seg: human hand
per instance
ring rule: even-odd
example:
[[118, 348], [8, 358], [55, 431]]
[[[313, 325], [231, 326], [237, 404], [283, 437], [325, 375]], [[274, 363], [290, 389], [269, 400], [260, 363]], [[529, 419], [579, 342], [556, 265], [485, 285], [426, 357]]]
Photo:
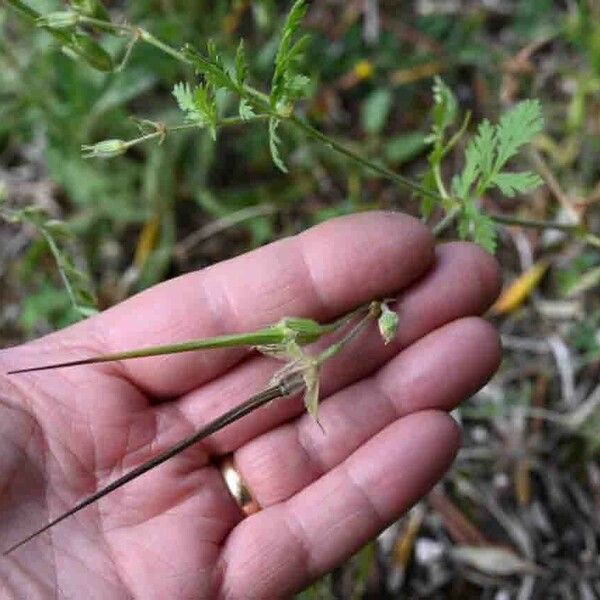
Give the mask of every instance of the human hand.
[[[32, 365], [200, 337], [253, 330], [286, 316], [308, 316], [327, 322], [368, 300], [398, 294], [399, 329], [397, 339], [386, 347], [373, 327], [327, 364], [322, 373], [320, 420], [326, 434], [303, 412], [300, 398], [284, 399], [262, 408], [123, 487], [0, 560], [0, 588], [8, 598], [270, 599], [289, 596], [343, 561], [415, 503], [445, 473], [459, 445], [459, 429], [446, 412], [483, 385], [497, 367], [500, 355], [497, 333], [478, 317], [498, 294], [499, 280], [495, 260], [472, 244], [454, 243], [435, 247], [428, 231], [414, 219], [397, 214], [370, 213], [338, 219], [232, 260], [165, 282], [91, 319], [31, 343], [0, 352], [0, 373]], [[12, 376], [0, 376], [0, 543], [6, 547], [124, 473], [182, 438], [262, 388], [274, 373], [274, 360], [237, 350], [219, 350], [148, 358]], [[231, 497], [213, 461], [232, 451], [236, 467], [262, 509], [247, 518]]]

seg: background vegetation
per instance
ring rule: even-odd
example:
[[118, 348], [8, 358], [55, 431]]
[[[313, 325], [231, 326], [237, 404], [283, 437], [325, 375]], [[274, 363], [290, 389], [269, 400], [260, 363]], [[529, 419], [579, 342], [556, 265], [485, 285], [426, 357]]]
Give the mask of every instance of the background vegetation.
[[[503, 217], [497, 251], [506, 279], [505, 294], [489, 315], [502, 332], [506, 355], [501, 371], [489, 385], [456, 412], [465, 427], [465, 445], [450, 475], [428, 498], [341, 569], [304, 593], [306, 598], [600, 598], [600, 470], [597, 460], [600, 444], [600, 255], [594, 241], [600, 230], [600, 4], [595, 0], [556, 2], [548, 0], [421, 0], [410, 3], [379, 0], [325, 0], [312, 3], [302, 26], [312, 36], [302, 65], [311, 82], [298, 109], [314, 127], [363, 155], [417, 182], [427, 170], [433, 105], [433, 77], [439, 74], [453, 91], [462, 112], [472, 111], [471, 130], [485, 117], [494, 122], [520, 99], [539, 98], [547, 124], [519, 165], [540, 175], [546, 185], [508, 199], [491, 190], [480, 198], [479, 209]], [[217, 131], [190, 129], [167, 133], [163, 142], [147, 141], [110, 160], [83, 159], [80, 147], [106, 139], [139, 137], [140, 119], [179, 124], [184, 118], [171, 92], [176, 82], [194, 82], [193, 71], [148, 44], [136, 43], [124, 68], [115, 72], [93, 69], [85, 58], [64, 55], [55, 37], [4, 3], [0, 8], [0, 222], [0, 341], [5, 347], [65, 325], [166, 278], [210, 264], [340, 214], [382, 208], [419, 214], [419, 200], [403, 189], [289, 127], [278, 128], [287, 174], [273, 165], [264, 121], [234, 125]], [[113, 22], [139, 25], [176, 49], [188, 42], [201, 49], [213, 37], [226, 59], [233, 62], [240, 37], [244, 37], [250, 85], [267, 91], [288, 5], [270, 0], [141, 0], [107, 3]], [[92, 36], [117, 62], [127, 53], [128, 39], [98, 32]], [[445, 180], [463, 169], [465, 143], [462, 139], [442, 163]], [[43, 15], [65, 8], [60, 1], [42, 0], [30, 5]], [[556, 225], [527, 227], [509, 224], [524, 220]], [[217, 94], [217, 105], [225, 110], [230, 98]], [[443, 236], [454, 239], [458, 233], [449, 227]]]

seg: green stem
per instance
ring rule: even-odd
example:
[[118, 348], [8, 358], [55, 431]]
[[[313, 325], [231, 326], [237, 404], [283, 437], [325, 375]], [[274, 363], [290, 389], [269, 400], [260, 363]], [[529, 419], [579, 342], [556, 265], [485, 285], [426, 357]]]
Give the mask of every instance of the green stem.
[[[127, 148], [129, 148], [144, 142], [158, 138], [161, 139], [167, 134], [171, 132], [194, 129], [201, 129], [205, 128], [197, 123], [186, 123], [172, 126], [160, 126], [156, 124], [156, 131], [144, 135], [124, 142]], [[216, 128], [233, 127], [259, 121], [264, 121], [270, 119], [269, 115], [263, 114], [259, 114], [245, 120], [240, 117], [228, 117], [220, 119], [217, 123]]]
[[446, 214], [441, 221], [436, 224], [432, 229], [432, 232], [435, 237], [438, 237], [452, 225], [460, 212], [460, 207], [455, 207]]
[[398, 174], [381, 164], [374, 162], [360, 154], [348, 148], [310, 125], [295, 115], [284, 117], [276, 115], [279, 118], [299, 129], [312, 138], [321, 142], [330, 148], [347, 157], [366, 168], [373, 171], [398, 184], [419, 193], [436, 199], [440, 199], [440, 195], [425, 188], [409, 179]]
[[581, 225], [577, 224], [572, 224], [558, 223], [540, 220], [534, 220], [511, 216], [496, 214], [489, 214], [490, 217], [496, 222], [500, 224], [522, 226], [530, 228], [543, 229], [556, 229], [571, 232], [576, 232], [582, 229]]
[[[277, 118], [304, 132], [309, 137], [320, 142], [364, 167], [404, 187], [436, 200], [447, 200], [451, 199], [443, 183], [439, 169], [435, 172], [439, 193], [428, 190], [417, 183], [396, 173], [382, 164], [373, 161], [354, 151], [313, 127], [295, 114], [287, 115], [278, 113], [270, 107], [269, 96], [247, 85], [240, 90], [240, 94], [266, 113], [256, 118]], [[128, 34], [153, 46], [184, 64], [190, 65], [191, 61], [181, 52], [166, 44], [144, 29], [124, 24], [118, 24], [81, 15], [80, 23], [92, 25], [119, 34]], [[523, 219], [492, 214], [491, 217], [496, 223], [518, 225], [535, 228], [550, 228], [585, 233], [580, 225], [560, 224], [549, 222]], [[452, 224], [459, 211], [458, 207], [450, 211], [434, 229], [434, 233], [438, 235]], [[40, 15], [18, 0], [8, 0], [10, 4], [31, 19]], [[460, 129], [451, 140], [453, 146], [462, 135], [468, 124], [470, 115], [468, 113]], [[220, 126], [238, 125], [243, 121], [237, 118], [221, 120]], [[591, 244], [598, 245], [600, 241], [597, 236], [587, 233], [583, 238]], [[157, 132], [141, 138], [144, 140], [159, 137], [161, 133]], [[50, 31], [60, 37], [61, 32]], [[181, 125], [178, 129], [186, 128]]]
[[331, 345], [316, 356], [316, 362], [319, 366], [337, 354], [355, 338], [356, 338], [361, 331], [375, 318], [379, 316], [381, 312], [381, 302], [373, 301], [375, 302], [370, 303], [367, 314], [339, 341]]
[[[240, 94], [259, 106], [270, 117], [279, 119], [288, 123], [302, 131], [310, 137], [323, 143], [334, 150], [366, 168], [375, 172], [389, 179], [402, 186], [435, 199], [440, 199], [439, 195], [424, 188], [411, 180], [396, 173], [383, 165], [372, 161], [348, 148], [310, 125], [294, 114], [287, 116], [273, 111], [269, 102], [269, 96], [249, 86], [244, 86]], [[135, 36], [185, 64], [191, 64], [186, 56], [158, 39], [144, 29], [130, 26], [111, 23], [87, 17], [81, 17], [80, 22], [100, 27], [109, 28], [118, 33], [127, 33]]]

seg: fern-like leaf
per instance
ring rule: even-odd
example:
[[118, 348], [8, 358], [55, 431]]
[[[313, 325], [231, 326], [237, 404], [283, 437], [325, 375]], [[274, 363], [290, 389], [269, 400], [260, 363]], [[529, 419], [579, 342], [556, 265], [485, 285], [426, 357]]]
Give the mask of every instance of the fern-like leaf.
[[244, 120], [250, 120], [255, 114], [252, 106], [246, 99], [242, 98], [240, 101], [238, 110], [240, 118]]
[[302, 96], [307, 88], [305, 85], [298, 85], [298, 80], [294, 78], [299, 75], [298, 66], [301, 58], [310, 38], [308, 35], [301, 36], [298, 40], [294, 41], [301, 22], [306, 13], [307, 9], [305, 0], [297, 0], [292, 7], [287, 17], [283, 27], [281, 38], [275, 58], [275, 67], [271, 85], [271, 92], [270, 99], [272, 107], [277, 107], [280, 103], [285, 103]]
[[279, 148], [281, 140], [277, 132], [277, 129], [280, 123], [279, 119], [271, 118], [269, 121], [269, 146], [272, 159], [274, 163], [282, 172], [287, 173], [288, 171], [286, 166], [281, 157]]
[[528, 171], [522, 172], [510, 172], [500, 173], [494, 176], [491, 182], [495, 185], [508, 197], [512, 197], [517, 193], [523, 193], [534, 189], [543, 183], [542, 179], [535, 173]]
[[242, 38], [239, 43], [236, 53], [235, 62], [235, 69], [236, 79], [237, 83], [240, 87], [243, 86], [247, 78], [248, 72], [248, 67], [245, 52], [244, 42]]
[[530, 142], [534, 136], [541, 132], [544, 126], [541, 107], [538, 100], [532, 99], [520, 102], [514, 108], [503, 115], [496, 129], [496, 161], [494, 167], [496, 172], [500, 171], [509, 159], [516, 155], [523, 145]]
[[188, 83], [179, 82], [174, 85], [172, 93], [176, 100], [179, 107], [186, 116], [186, 118], [190, 118], [194, 119], [197, 117], [192, 92]]
[[223, 66], [219, 56], [218, 56], [214, 42], [210, 41], [207, 45], [208, 57], [201, 55], [191, 44], [186, 44], [183, 49], [183, 53], [199, 74], [202, 74], [208, 84], [214, 87], [215, 90], [224, 89], [236, 93], [240, 91], [238, 83], [233, 79]]

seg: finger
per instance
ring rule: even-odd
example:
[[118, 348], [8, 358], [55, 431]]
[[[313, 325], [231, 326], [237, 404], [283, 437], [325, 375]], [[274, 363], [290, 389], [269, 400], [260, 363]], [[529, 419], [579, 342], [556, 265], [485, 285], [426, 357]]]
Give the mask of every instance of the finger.
[[306, 415], [255, 438], [236, 451], [235, 461], [237, 469], [252, 495], [262, 508], [287, 499], [338, 465], [370, 438], [399, 418], [415, 412], [430, 409], [449, 411], [483, 385], [498, 367], [501, 355], [498, 334], [489, 324], [479, 318], [471, 317], [450, 323], [432, 332], [402, 352], [374, 375], [334, 394], [322, 403], [319, 415], [322, 431], [310, 416]]
[[[294, 237], [285, 239], [239, 257], [158, 285], [98, 316], [93, 322], [95, 331], [103, 336], [106, 353], [223, 334], [250, 331], [276, 321], [284, 316], [309, 316], [322, 320], [329, 320], [371, 299], [398, 291], [422, 275], [433, 262], [433, 240], [427, 229], [414, 218], [394, 213], [375, 212], [332, 220]], [[158, 396], [172, 396], [188, 391], [230, 368], [243, 355], [238, 351], [206, 351], [126, 361], [121, 364], [124, 374], [144, 390]]]
[[361, 447], [344, 462], [284, 503], [274, 505], [242, 521], [229, 536], [223, 551], [224, 574], [221, 595], [228, 598], [256, 599], [286, 597], [342, 562], [388, 525], [399, 517], [440, 478], [450, 464], [458, 448], [460, 435], [456, 424], [444, 413], [426, 411], [413, 414], [393, 423]]
[[[421, 279], [401, 294], [394, 308], [399, 311], [400, 323], [397, 340], [385, 347], [374, 325], [337, 357], [328, 362], [321, 376], [322, 398], [361, 378], [372, 374], [401, 350], [436, 328], [455, 319], [484, 312], [495, 298], [499, 289], [499, 272], [495, 261], [489, 254], [472, 244], [454, 243], [437, 248], [435, 266]], [[164, 405], [160, 410], [178, 410], [188, 422], [199, 426], [242, 401], [247, 395], [264, 386], [277, 366], [273, 361], [257, 358], [240, 365], [221, 378], [187, 395], [175, 404]], [[236, 449], [252, 438], [297, 415], [302, 411], [302, 403], [296, 399], [275, 402], [211, 437], [207, 444], [214, 453], [228, 452]]]

